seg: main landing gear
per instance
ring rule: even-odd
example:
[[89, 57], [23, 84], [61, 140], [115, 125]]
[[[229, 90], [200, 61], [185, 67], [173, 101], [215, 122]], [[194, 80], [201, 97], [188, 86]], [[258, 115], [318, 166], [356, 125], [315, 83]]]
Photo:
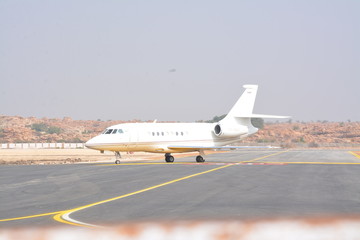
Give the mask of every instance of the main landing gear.
[[116, 156], [115, 164], [120, 164], [121, 155], [120, 152], [116, 151], [115, 152], [115, 158]]
[[[170, 163], [174, 162], [174, 158], [170, 153], [166, 153], [165, 156], [165, 161], [169, 163]], [[196, 158], [196, 162], [201, 163], [205, 162], [205, 159], [200, 155], [199, 154]]]
[[205, 162], [205, 160], [203, 156], [205, 156], [205, 154], [204, 150], [199, 150], [199, 154], [196, 158], [196, 162], [201, 163]]
[[165, 156], [165, 161], [168, 162], [174, 162], [174, 158], [170, 153], [166, 153]]
[[205, 162], [205, 159], [200, 155], [199, 154], [196, 158], [196, 162], [203, 163], [201, 162]]

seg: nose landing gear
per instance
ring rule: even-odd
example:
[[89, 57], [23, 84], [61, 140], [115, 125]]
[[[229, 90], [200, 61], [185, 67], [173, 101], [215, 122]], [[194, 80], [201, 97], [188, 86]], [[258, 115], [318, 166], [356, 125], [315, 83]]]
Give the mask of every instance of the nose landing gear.
[[120, 152], [116, 151], [115, 152], [115, 158], [116, 156], [115, 164], [120, 164], [121, 162], [120, 163], [121, 156]]

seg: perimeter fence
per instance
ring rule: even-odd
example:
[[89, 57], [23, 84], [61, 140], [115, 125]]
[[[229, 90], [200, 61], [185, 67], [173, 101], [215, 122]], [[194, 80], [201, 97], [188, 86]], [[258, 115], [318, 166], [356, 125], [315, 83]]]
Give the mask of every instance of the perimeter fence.
[[0, 149], [80, 149], [85, 148], [85, 143], [4, 143], [0, 144]]

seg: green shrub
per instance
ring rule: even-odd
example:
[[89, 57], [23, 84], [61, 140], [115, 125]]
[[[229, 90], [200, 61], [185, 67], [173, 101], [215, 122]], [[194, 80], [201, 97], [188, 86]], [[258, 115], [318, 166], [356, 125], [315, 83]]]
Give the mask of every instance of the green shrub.
[[261, 118], [251, 118], [251, 124], [255, 127], [261, 129], [265, 128], [264, 127], [264, 120]]
[[225, 118], [227, 114], [224, 114], [220, 116], [214, 116], [212, 120], [208, 120], [204, 122], [211, 123], [215, 123], [220, 121], [224, 118]]
[[32, 130], [35, 130], [37, 132], [45, 132], [48, 128], [48, 126], [46, 124], [42, 123], [35, 123], [30, 126]]
[[48, 126], [47, 124], [43, 123], [35, 123], [31, 125], [30, 126], [31, 129], [36, 131], [37, 132], [44, 132], [50, 134], [58, 134], [62, 132], [63, 130], [61, 128], [53, 126]]
[[315, 142], [310, 142], [308, 145], [308, 147], [313, 148], [318, 148], [319, 146], [320, 145]]
[[293, 125], [293, 130], [296, 131], [300, 129], [299, 126], [295, 125], [294, 127]]
[[5, 136], [4, 130], [0, 128], [0, 138], [6, 137]]
[[60, 134], [62, 131], [62, 129], [58, 127], [53, 126], [49, 126], [46, 132], [50, 134], [55, 134], [53, 133], [57, 134]]

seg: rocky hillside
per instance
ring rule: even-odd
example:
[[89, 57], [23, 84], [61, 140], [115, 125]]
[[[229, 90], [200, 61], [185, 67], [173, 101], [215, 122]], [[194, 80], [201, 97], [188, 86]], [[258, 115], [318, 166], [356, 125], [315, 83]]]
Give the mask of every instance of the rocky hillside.
[[304, 123], [287, 123], [265, 124], [264, 128], [262, 129], [256, 134], [244, 140], [244, 142], [251, 143], [262, 143], [266, 145], [276, 145], [290, 148], [295, 147], [309, 147], [313, 148], [320, 147], [360, 147], [360, 122], [310, 122]]
[[15, 116], [0, 116], [0, 143], [44, 142], [70, 142], [75, 143], [80, 142], [84, 142], [101, 132], [108, 126], [116, 124], [123, 123], [123, 121], [99, 121], [85, 120], [87, 121], [79, 120], [73, 120], [67, 117], [62, 119], [52, 119], [44, 118], [40, 119], [32, 117], [27, 118]]
[[[244, 140], [241, 144], [255, 144], [274, 145], [286, 147], [360, 147], [360, 122], [308, 122], [306, 123], [276, 123], [268, 124], [256, 134]], [[0, 116], [0, 143], [43, 142], [84, 142], [102, 132], [106, 127], [125, 122], [123, 121], [114, 121], [72, 120], [71, 118], [55, 119], [44, 118], [40, 119], [32, 117], [28, 118], [13, 116]], [[131, 122], [139, 122], [135, 120]]]

